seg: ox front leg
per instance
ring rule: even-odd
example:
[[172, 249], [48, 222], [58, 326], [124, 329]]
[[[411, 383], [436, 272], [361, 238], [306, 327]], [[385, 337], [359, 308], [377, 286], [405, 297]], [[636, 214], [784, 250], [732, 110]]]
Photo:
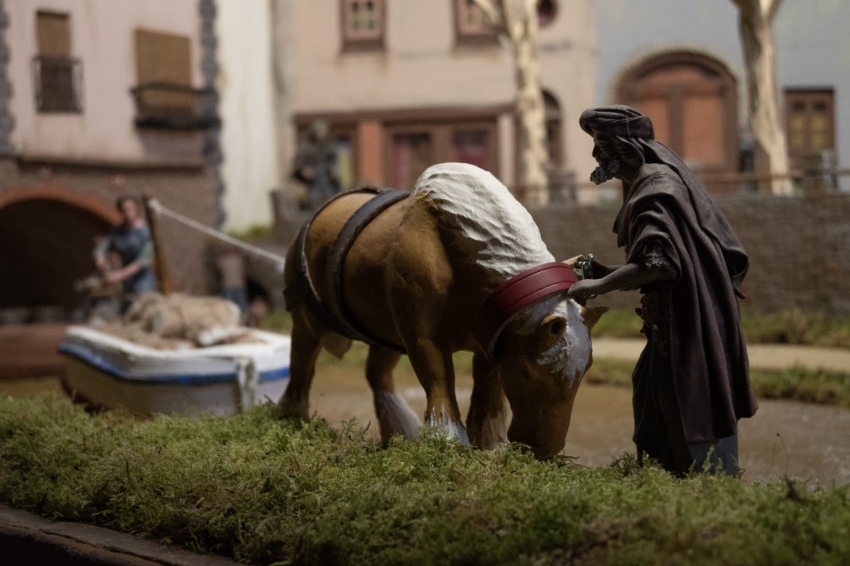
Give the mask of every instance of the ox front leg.
[[496, 448], [507, 444], [508, 408], [497, 366], [493, 364], [482, 353], [476, 353], [473, 358], [473, 378], [474, 382], [467, 422], [467, 427], [471, 443], [479, 448], [487, 450]]
[[382, 442], [385, 446], [393, 435], [401, 435], [407, 440], [418, 440], [418, 429], [421, 425], [420, 420], [408, 405], [404, 398], [395, 391], [394, 381], [392, 373], [400, 358], [400, 354], [377, 346], [370, 346], [366, 366], [366, 377], [373, 392], [375, 409], [380, 428]]
[[461, 417], [455, 394], [455, 377], [453, 364], [450, 352], [445, 351], [430, 341], [417, 341], [414, 346], [408, 348], [408, 355], [414, 370], [426, 394], [427, 404], [425, 415], [425, 423], [436, 426], [452, 438], [456, 438], [461, 444], [469, 444], [468, 436]]

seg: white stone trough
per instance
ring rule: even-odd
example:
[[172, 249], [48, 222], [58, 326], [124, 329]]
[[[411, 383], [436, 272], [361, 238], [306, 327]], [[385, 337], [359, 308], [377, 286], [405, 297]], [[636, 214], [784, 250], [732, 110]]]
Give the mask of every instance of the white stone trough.
[[177, 350], [159, 350], [131, 342], [88, 327], [71, 326], [59, 348], [66, 360], [65, 388], [74, 396], [97, 407], [108, 408], [124, 408], [134, 413], [160, 413], [191, 416], [208, 415], [230, 415], [268, 400], [277, 402], [288, 384], [291, 341], [288, 336], [251, 329], [245, 329], [261, 343], [235, 344]]

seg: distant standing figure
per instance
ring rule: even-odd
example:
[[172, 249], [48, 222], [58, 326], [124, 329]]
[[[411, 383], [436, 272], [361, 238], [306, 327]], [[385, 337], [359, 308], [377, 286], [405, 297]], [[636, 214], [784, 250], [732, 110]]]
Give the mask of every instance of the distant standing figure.
[[219, 255], [216, 260], [216, 264], [221, 277], [222, 293], [224, 298], [234, 303], [238, 306], [243, 317], [245, 316], [248, 308], [248, 300], [246, 287], [245, 266], [244, 259], [234, 245], [228, 245]]
[[307, 138], [300, 143], [295, 159], [292, 177], [306, 185], [306, 195], [305, 208], [314, 209], [340, 191], [340, 183], [337, 168], [337, 153], [332, 140], [328, 136], [328, 123], [317, 119], [311, 124]]
[[[94, 259], [97, 267], [106, 283], [122, 282], [121, 313], [126, 312], [130, 305], [140, 294], [156, 291], [156, 282], [152, 266], [153, 260], [153, 245], [149, 228], [141, 214], [141, 205], [135, 197], [124, 196], [117, 198], [116, 207], [122, 216], [122, 223], [114, 229], [94, 250]], [[110, 253], [116, 254], [120, 259], [121, 267], [113, 269], [108, 259]]]
[[698, 179], [674, 152], [655, 139], [651, 120], [626, 105], [586, 110], [580, 117], [580, 127], [595, 139], [593, 154], [600, 166], [590, 176], [597, 185], [615, 177], [623, 182], [623, 203], [614, 225], [618, 245], [626, 251], [625, 265], [609, 266], [583, 258], [591, 275], [573, 286], [568, 294], [578, 302], [619, 289], [640, 288], [642, 295], [640, 313], [647, 342], [633, 374], [634, 439], [639, 458], [656, 458], [667, 470], [681, 475], [709, 463], [714, 470], [737, 475], [738, 449], [737, 420], [753, 416], [758, 408], [748, 378], [748, 358], [740, 323], [738, 297], [742, 298], [741, 285], [748, 268], [748, 257], [731, 226]]

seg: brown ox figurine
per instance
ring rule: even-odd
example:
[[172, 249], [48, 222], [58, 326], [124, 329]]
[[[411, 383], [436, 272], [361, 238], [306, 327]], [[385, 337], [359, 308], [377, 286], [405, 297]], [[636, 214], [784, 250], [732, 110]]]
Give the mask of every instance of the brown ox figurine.
[[[404, 351], [427, 395], [426, 423], [436, 425], [460, 440], [488, 450], [508, 440], [528, 444], [539, 456], [553, 456], [563, 449], [576, 391], [591, 362], [590, 330], [606, 308], [584, 309], [560, 292], [530, 304], [500, 325], [492, 352], [475, 338], [474, 327], [479, 308], [496, 288], [523, 272], [553, 261], [530, 214], [513, 197], [505, 186], [489, 173], [469, 164], [447, 163], [426, 169], [409, 196], [385, 209], [355, 237], [341, 271], [341, 296], [350, 321], [371, 338], [365, 374], [372, 390], [383, 442], [396, 434], [415, 440], [420, 421], [394, 388], [392, 371]], [[352, 340], [334, 331], [307, 301], [287, 299], [293, 318], [290, 383], [280, 403], [286, 416], [309, 417], [309, 392], [319, 351], [323, 347], [340, 357], [349, 349]], [[285, 268], [285, 285], [288, 291], [298, 286], [299, 263], [304, 266], [321, 303], [331, 300], [327, 286], [335, 241], [351, 216], [375, 194], [351, 193], [332, 201], [315, 216], [306, 233], [302, 258], [291, 245]], [[472, 350], [474, 385], [465, 429], [456, 399], [452, 352]], [[514, 417], [505, 435], [508, 399]]]

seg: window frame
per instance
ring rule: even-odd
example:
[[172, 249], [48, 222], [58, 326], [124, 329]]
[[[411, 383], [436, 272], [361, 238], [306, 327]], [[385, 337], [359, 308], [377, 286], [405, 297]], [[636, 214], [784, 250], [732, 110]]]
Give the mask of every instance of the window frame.
[[386, 26], [387, 14], [387, 2], [384, 0], [370, 0], [375, 3], [378, 28], [376, 37], [351, 37], [347, 25], [347, 11], [351, 3], [365, 0], [339, 0], [338, 4], [341, 46], [343, 52], [377, 51], [381, 51], [385, 49]]
[[[71, 13], [46, 10], [37, 10], [35, 19], [36, 53], [33, 57], [31, 63], [33, 76], [34, 100], [37, 113], [44, 114], [79, 114], [83, 112], [83, 76], [82, 61], [78, 58], [72, 56], [73, 42], [71, 24]], [[62, 46], [61, 53], [45, 51], [45, 38], [42, 34], [41, 17], [62, 19], [66, 27], [64, 35], [67, 44]], [[49, 98], [45, 96], [45, 81], [51, 70], [58, 72], [65, 71], [68, 77], [67, 105], [45, 105]]]
[[499, 36], [497, 31], [493, 29], [485, 27], [480, 31], [472, 31], [464, 30], [461, 25], [461, 10], [463, 6], [469, 0], [450, 0], [452, 9], [455, 35], [455, 46], [494, 46], [499, 45]]
[[[82, 60], [71, 57], [55, 57], [36, 55], [32, 60], [35, 104], [37, 112], [41, 114], [80, 114], [84, 112], [83, 99], [83, 79]], [[69, 103], [67, 107], [58, 108], [45, 105], [46, 98], [44, 93], [45, 68], [51, 65], [67, 65], [70, 76], [70, 90], [68, 94]]]
[[[783, 90], [785, 115], [785, 132], [787, 141], [789, 157], [794, 161], [799, 161], [805, 155], [817, 151], [829, 151], [836, 152], [836, 122], [835, 91], [834, 87], [822, 87], [787, 87]], [[827, 137], [827, 147], [821, 150], [811, 149], [812, 141], [811, 122], [813, 113], [812, 106], [819, 99], [827, 103], [828, 128]], [[805, 125], [805, 147], [801, 149], [792, 148], [791, 135], [792, 104], [799, 100], [806, 102], [805, 114], [806, 118]]]
[[[387, 183], [394, 181], [392, 155], [394, 137], [398, 135], [408, 135], [427, 134], [431, 140], [434, 164], [452, 161], [453, 142], [455, 133], [476, 132], [487, 132], [487, 169], [497, 175], [500, 170], [500, 143], [497, 116], [467, 116], [461, 115], [456, 117], [438, 117], [417, 119], [411, 116], [401, 120], [385, 120], [384, 125], [384, 179]], [[414, 187], [395, 187], [410, 190]]]

